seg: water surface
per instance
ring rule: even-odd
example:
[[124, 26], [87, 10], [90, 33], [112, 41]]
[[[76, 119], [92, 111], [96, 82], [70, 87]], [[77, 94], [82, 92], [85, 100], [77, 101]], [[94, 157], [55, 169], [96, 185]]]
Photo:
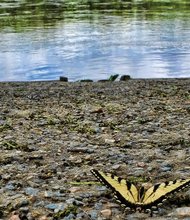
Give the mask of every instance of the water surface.
[[61, 76], [66, 76], [72, 81], [89, 78], [95, 80], [107, 78], [112, 74], [127, 74], [135, 78], [185, 77], [190, 77], [190, 19], [188, 15], [190, 10], [190, 4], [186, 1], [173, 1], [169, 3], [146, 1], [127, 1], [122, 4], [118, 1], [83, 1], [83, 5], [78, 1], [46, 1], [36, 1], [32, 3], [25, 1], [18, 0], [13, 2], [5, 0], [0, 5], [0, 81], [52, 80], [57, 79]]

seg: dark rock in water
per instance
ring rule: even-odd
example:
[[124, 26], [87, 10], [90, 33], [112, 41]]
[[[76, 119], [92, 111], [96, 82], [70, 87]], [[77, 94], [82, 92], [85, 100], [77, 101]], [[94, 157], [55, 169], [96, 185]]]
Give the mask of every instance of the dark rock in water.
[[100, 79], [102, 80], [98, 80], [98, 82], [108, 82], [110, 80], [108, 79]]
[[84, 80], [80, 80], [80, 82], [93, 82], [93, 80], [89, 79], [82, 79]]
[[60, 76], [60, 81], [67, 82], [68, 82], [68, 78], [63, 76]]
[[123, 75], [120, 77], [120, 81], [126, 81], [131, 79], [130, 75]]

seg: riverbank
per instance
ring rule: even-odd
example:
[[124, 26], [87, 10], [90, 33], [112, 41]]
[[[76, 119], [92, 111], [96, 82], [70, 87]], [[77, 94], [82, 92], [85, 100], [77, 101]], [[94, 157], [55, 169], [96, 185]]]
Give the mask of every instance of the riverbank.
[[[20, 219], [74, 219], [74, 215], [79, 219], [97, 219], [102, 215], [101, 219], [126, 219], [123, 211], [105, 188], [100, 186], [90, 172], [90, 169], [94, 168], [114, 173], [120, 176], [139, 182], [146, 182], [155, 183], [172, 179], [190, 177], [190, 140], [189, 136], [190, 118], [190, 79], [157, 79], [153, 80], [131, 80], [124, 82], [68, 83], [56, 81], [48, 82], [20, 82], [0, 83], [0, 112], [0, 215], [0, 219], [8, 219], [15, 210], [15, 216], [20, 215]], [[182, 199], [183, 207], [181, 212], [176, 212], [178, 193], [173, 198], [173, 203], [167, 204], [167, 209], [161, 209], [162, 219], [173, 214], [177, 219], [181, 217], [189, 205], [190, 193], [183, 193], [186, 199]], [[149, 218], [147, 214], [133, 213], [128, 218], [145, 219]]]

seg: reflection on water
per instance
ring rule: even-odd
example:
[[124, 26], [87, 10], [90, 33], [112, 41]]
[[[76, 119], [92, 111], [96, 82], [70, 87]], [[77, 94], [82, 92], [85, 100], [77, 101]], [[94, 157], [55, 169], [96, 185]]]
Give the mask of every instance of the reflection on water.
[[148, 0], [144, 1], [126, 1], [120, 4], [115, 1], [89, 1], [83, 1], [83, 4], [77, 4], [79, 1], [47, 1], [45, 5], [43, 1], [35, 1], [35, 3], [29, 3], [17, 0], [16, 2], [4, 1], [0, 5], [0, 81], [15, 80], [46, 80], [57, 79], [62, 75], [66, 76], [73, 81], [80, 79], [89, 78], [95, 80], [105, 78], [112, 74], [128, 74], [135, 78], [170, 77], [190, 77], [190, 66], [189, 62], [190, 58], [190, 18], [187, 16], [190, 6], [187, 1], [180, 1], [175, 0], [172, 4], [158, 4]]

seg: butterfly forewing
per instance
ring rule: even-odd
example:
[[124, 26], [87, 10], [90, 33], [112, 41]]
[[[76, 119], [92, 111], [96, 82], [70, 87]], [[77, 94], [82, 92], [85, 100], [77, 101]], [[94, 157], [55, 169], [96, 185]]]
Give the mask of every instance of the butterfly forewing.
[[124, 203], [125, 199], [127, 204], [128, 203], [135, 204], [138, 200], [138, 191], [136, 187], [131, 183], [125, 180], [111, 174], [106, 174], [100, 171], [94, 170], [94, 169], [90, 171], [103, 183], [113, 190], [116, 196], [119, 200], [123, 200], [120, 202]]
[[148, 189], [146, 192], [142, 202], [144, 205], [153, 203], [154, 201], [158, 201], [160, 200], [171, 193], [172, 193], [179, 190], [184, 187], [190, 184], [190, 179], [186, 179], [188, 180], [179, 180], [171, 181], [159, 184], [157, 184], [154, 186]]

